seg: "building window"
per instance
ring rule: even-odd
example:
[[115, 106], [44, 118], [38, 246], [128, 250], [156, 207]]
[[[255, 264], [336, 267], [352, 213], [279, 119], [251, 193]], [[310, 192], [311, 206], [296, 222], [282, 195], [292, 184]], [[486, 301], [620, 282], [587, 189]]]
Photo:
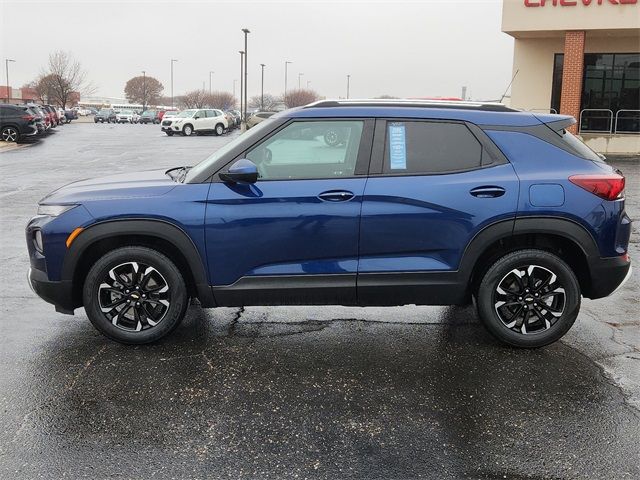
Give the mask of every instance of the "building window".
[[[640, 133], [640, 53], [608, 54], [589, 53], [584, 56], [584, 68], [582, 102], [581, 110], [588, 110], [583, 112], [580, 128], [580, 132], [597, 132]], [[551, 106], [559, 112], [562, 80], [563, 54], [555, 54]]]

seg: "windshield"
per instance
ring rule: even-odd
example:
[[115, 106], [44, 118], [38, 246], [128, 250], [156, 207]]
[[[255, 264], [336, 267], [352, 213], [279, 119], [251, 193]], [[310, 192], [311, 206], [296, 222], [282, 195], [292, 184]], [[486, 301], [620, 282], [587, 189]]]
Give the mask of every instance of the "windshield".
[[123, 110], [120, 112], [121, 114], [130, 115], [134, 113], [130, 110]]
[[176, 116], [182, 118], [192, 117], [195, 113], [198, 110], [185, 110], [176, 115]]
[[103, 114], [109, 114], [110, 112], [110, 111], [106, 109], [103, 109], [98, 113]]
[[264, 131], [269, 130], [272, 120], [265, 120], [238, 137], [224, 145], [210, 156], [197, 164], [190, 169], [185, 179], [186, 184], [187, 183], [196, 176], [212, 167], [217, 161], [227, 153], [236, 147], [242, 142], [251, 142], [252, 139], [260, 138]]

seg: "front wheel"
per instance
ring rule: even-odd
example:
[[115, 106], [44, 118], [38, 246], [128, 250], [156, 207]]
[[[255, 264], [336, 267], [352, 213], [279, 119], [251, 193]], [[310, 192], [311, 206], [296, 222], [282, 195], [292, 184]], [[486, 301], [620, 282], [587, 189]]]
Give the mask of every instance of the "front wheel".
[[191, 136], [192, 135], [194, 131], [192, 125], [188, 124], [184, 126], [182, 131], [183, 135], [187, 136]]
[[158, 340], [176, 328], [184, 317], [188, 303], [188, 296], [184, 279], [175, 264], [162, 253], [146, 247], [125, 247], [111, 251], [98, 260], [89, 271], [83, 289], [83, 299], [86, 313], [94, 327], [111, 339], [125, 344], [143, 344]]
[[476, 297], [479, 316], [489, 331], [500, 340], [512, 346], [529, 348], [540, 347], [557, 341], [569, 330], [575, 321], [579, 311], [581, 298], [580, 286], [574, 272], [562, 259], [546, 251], [531, 249], [514, 251], [506, 255], [489, 268], [482, 278]]

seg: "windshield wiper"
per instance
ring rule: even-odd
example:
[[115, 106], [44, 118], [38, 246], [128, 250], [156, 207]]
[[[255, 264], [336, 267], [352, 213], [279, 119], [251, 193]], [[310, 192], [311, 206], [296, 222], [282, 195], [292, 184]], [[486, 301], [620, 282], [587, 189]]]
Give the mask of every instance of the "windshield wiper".
[[168, 170], [164, 173], [167, 175], [173, 180], [177, 182], [182, 183], [186, 177], [187, 172], [193, 167], [190, 166], [183, 166], [179, 167], [175, 167]]

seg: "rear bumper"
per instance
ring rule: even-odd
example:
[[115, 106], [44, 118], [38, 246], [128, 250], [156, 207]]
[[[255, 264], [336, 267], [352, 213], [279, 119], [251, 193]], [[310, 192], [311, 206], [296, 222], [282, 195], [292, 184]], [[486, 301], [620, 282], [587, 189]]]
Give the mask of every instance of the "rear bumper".
[[31, 289], [41, 298], [47, 302], [53, 304], [57, 312], [72, 315], [74, 311], [72, 291], [72, 286], [70, 282], [60, 281], [49, 281], [45, 272], [30, 267], [28, 274], [28, 279]]
[[601, 258], [589, 262], [589, 267], [591, 278], [591, 285], [589, 291], [585, 295], [587, 298], [594, 299], [605, 297], [610, 295], [622, 286], [631, 276], [631, 262], [627, 254], [619, 257]]

